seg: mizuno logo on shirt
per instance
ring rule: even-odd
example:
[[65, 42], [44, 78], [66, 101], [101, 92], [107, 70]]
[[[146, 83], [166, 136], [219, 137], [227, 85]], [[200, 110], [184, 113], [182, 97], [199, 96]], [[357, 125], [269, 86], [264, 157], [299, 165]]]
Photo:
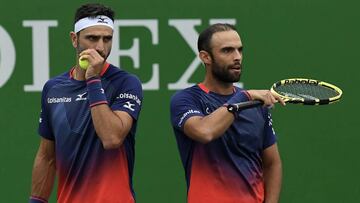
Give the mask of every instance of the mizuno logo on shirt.
[[52, 103], [67, 103], [71, 102], [72, 98], [71, 100], [71, 97], [60, 97], [58, 98], [54, 97], [50, 97], [52, 98], [47, 98], [47, 103], [51, 104]]
[[125, 102], [127, 103], [122, 106], [132, 111], [136, 111], [135, 110], [133, 107], [136, 105], [134, 104], [132, 104], [132, 103], [128, 101], [129, 102]]
[[77, 95], [77, 97], [75, 101], [78, 101], [87, 100], [87, 99], [86, 95], [87, 97], [87, 92]]

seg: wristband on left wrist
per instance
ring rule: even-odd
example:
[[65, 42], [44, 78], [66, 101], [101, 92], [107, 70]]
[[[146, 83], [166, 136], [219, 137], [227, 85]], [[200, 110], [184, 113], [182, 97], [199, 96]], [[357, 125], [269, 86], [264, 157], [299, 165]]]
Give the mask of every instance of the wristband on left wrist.
[[108, 103], [107, 100], [104, 90], [102, 87], [101, 79], [98, 77], [93, 77], [86, 80], [88, 92], [88, 96], [90, 105], [90, 107], [93, 107], [102, 104], [106, 104]]
[[40, 197], [34, 196], [30, 196], [29, 201], [29, 203], [47, 203], [49, 202], [45, 199]]

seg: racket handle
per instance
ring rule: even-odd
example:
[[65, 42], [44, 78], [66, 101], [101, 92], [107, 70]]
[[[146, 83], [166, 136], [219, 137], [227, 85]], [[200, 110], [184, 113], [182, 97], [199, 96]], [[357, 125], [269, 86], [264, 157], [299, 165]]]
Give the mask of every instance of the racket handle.
[[252, 101], [248, 101], [234, 104], [232, 105], [235, 106], [236, 110], [238, 111], [250, 108], [255, 107], [262, 105], [263, 105], [263, 101], [259, 100], [250, 100]]

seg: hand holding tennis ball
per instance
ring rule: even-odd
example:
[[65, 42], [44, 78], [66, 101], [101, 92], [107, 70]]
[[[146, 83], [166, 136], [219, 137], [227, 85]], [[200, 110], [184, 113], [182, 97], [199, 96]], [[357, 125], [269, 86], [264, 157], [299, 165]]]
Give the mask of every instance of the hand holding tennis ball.
[[80, 56], [79, 60], [79, 64], [80, 68], [83, 68], [81, 69], [86, 70], [87, 69], [89, 65], [89, 61], [86, 59], [82, 59]]

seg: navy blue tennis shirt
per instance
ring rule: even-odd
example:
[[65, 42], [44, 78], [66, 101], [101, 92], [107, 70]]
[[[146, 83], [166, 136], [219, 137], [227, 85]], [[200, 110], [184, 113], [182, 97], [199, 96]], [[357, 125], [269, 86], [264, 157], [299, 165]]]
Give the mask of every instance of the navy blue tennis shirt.
[[199, 84], [175, 93], [171, 99], [171, 120], [186, 177], [189, 203], [196, 203], [241, 202], [254, 203], [263, 202], [264, 198], [264, 185], [262, 165], [262, 153], [264, 149], [276, 143], [276, 136], [272, 126], [271, 116], [267, 108], [261, 107], [252, 108], [237, 112], [237, 116], [232, 124], [221, 137], [206, 144], [203, 144], [192, 139], [184, 134], [184, 125], [187, 119], [193, 116], [206, 116], [225, 104], [236, 92], [244, 90], [234, 86], [234, 93], [230, 95], [222, 95], [209, 91], [203, 84]]
[[87, 88], [86, 81], [81, 81], [75, 80], [72, 76], [73, 69], [61, 75], [51, 79], [45, 84], [42, 94], [42, 108], [39, 127], [39, 134], [44, 138], [54, 141], [56, 150], [56, 162], [57, 174], [59, 178], [58, 185], [58, 202], [71, 202], [75, 203], [92, 202], [96, 203], [109, 202], [134, 202], [134, 193], [132, 184], [132, 180], [134, 161], [134, 153], [135, 135], [138, 117], [140, 112], [142, 100], [142, 90], [141, 83], [137, 77], [122, 70], [110, 64], [106, 64], [101, 73], [101, 79], [102, 87], [106, 96], [109, 107], [114, 111], [123, 111], [128, 113], [133, 119], [133, 125], [129, 133], [126, 137], [121, 147], [117, 149], [106, 150], [103, 148], [101, 140], [97, 136], [92, 120], [87, 93]]

